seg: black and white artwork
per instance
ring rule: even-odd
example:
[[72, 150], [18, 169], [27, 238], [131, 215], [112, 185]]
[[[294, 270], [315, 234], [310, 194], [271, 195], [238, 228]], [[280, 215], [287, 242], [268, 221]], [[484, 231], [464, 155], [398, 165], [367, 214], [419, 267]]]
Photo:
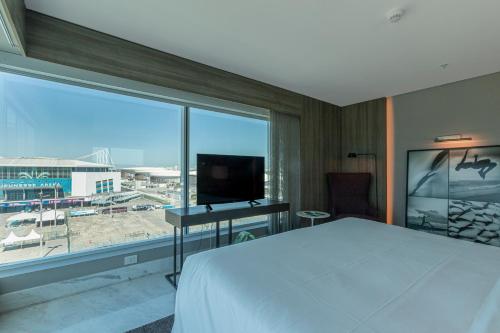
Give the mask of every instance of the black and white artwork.
[[434, 150], [412, 151], [408, 152], [408, 162], [407, 227], [415, 229], [462, 239], [493, 245], [500, 246], [500, 146], [493, 147], [480, 147]]
[[449, 152], [446, 150], [431, 150], [429, 151], [417, 151], [413, 152], [409, 155], [408, 172], [408, 197], [418, 197], [437, 198], [448, 199], [448, 156]]
[[493, 245], [500, 246], [500, 239], [499, 235], [500, 223], [500, 147], [486, 147], [482, 148], [456, 149], [450, 151], [449, 190], [449, 236]]
[[440, 234], [446, 236], [448, 232], [448, 199], [429, 198], [413, 196], [408, 198], [407, 224], [409, 228]]
[[445, 235], [447, 234], [448, 218], [448, 150], [429, 150], [427, 151], [416, 151], [409, 153], [408, 166], [408, 187], [407, 210], [407, 226], [410, 228]]
[[450, 150], [449, 187], [449, 198], [452, 199], [487, 202], [500, 202], [500, 147], [492, 147], [490, 148], [475, 148]]
[[490, 202], [484, 202], [457, 200], [449, 200], [449, 213], [448, 236], [497, 246], [500, 246], [500, 203]]

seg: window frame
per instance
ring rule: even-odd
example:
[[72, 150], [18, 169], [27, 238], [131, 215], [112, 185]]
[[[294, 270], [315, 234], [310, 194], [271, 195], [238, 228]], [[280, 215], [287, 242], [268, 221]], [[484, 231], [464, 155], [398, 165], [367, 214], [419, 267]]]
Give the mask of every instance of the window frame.
[[[205, 110], [261, 119], [269, 121], [270, 113], [268, 109], [248, 105], [178, 90], [132, 80], [52, 63], [41, 60], [28, 58], [0, 51], [0, 71], [8, 73], [103, 91], [173, 104], [182, 107], [181, 124], [181, 167], [182, 201], [183, 206], [189, 205], [189, 108], [196, 108]], [[123, 256], [172, 245], [174, 238], [170, 235], [152, 239], [115, 244], [111, 246], [94, 248], [42, 258], [26, 259], [0, 265], [0, 279], [6, 278], [23, 274], [38, 274], [46, 271], [73, 265], [109, 259], [110, 263], [106, 265], [101, 263], [101, 271], [116, 268], [116, 264], [111, 261], [117, 256]], [[257, 222], [246, 225], [235, 227], [234, 231], [243, 230], [256, 230], [267, 226], [267, 222]], [[26, 289], [40, 284], [33, 281], [17, 289]], [[185, 241], [189, 242], [190, 238], [198, 238], [199, 232], [191, 233]], [[63, 280], [53, 276], [46, 283]], [[172, 256], [169, 252], [162, 257], [166, 259]], [[23, 279], [29, 281], [35, 279]]]

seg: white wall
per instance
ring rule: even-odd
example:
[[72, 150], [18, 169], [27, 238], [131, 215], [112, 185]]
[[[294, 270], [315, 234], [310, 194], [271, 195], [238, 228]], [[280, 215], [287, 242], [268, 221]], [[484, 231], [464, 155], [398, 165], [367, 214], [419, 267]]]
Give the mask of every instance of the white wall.
[[[410, 93], [393, 97], [394, 115], [394, 224], [405, 226], [406, 175], [406, 167], [407, 150], [414, 149], [473, 146], [480, 145], [500, 145], [500, 73], [489, 75]], [[432, 141], [437, 136], [456, 133], [465, 134], [473, 137], [473, 141], [464, 143], [451, 143], [437, 144]]]
[[96, 182], [111, 179], [113, 179], [114, 192], [121, 192], [121, 172], [72, 172], [72, 196], [88, 196], [96, 194]]

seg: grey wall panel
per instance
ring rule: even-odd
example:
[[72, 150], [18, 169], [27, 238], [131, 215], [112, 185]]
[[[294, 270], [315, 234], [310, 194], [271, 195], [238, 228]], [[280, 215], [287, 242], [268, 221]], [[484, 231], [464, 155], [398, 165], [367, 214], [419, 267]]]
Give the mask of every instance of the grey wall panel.
[[[407, 150], [416, 149], [486, 145], [500, 145], [500, 133], [499, 129], [500, 119], [500, 73], [489, 75], [432, 88], [393, 97], [394, 111], [394, 126], [395, 130], [394, 143], [394, 224], [403, 226], [405, 222], [406, 180], [406, 158]], [[436, 144], [432, 141], [437, 136], [458, 133], [472, 136], [474, 141]]]

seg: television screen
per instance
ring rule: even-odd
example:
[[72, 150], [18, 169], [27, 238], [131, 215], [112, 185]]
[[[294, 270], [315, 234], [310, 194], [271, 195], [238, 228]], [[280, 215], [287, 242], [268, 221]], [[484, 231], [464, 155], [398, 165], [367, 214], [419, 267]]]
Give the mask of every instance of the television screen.
[[203, 154], [197, 154], [197, 204], [202, 205], [256, 200], [264, 198], [264, 157], [223, 155]]

